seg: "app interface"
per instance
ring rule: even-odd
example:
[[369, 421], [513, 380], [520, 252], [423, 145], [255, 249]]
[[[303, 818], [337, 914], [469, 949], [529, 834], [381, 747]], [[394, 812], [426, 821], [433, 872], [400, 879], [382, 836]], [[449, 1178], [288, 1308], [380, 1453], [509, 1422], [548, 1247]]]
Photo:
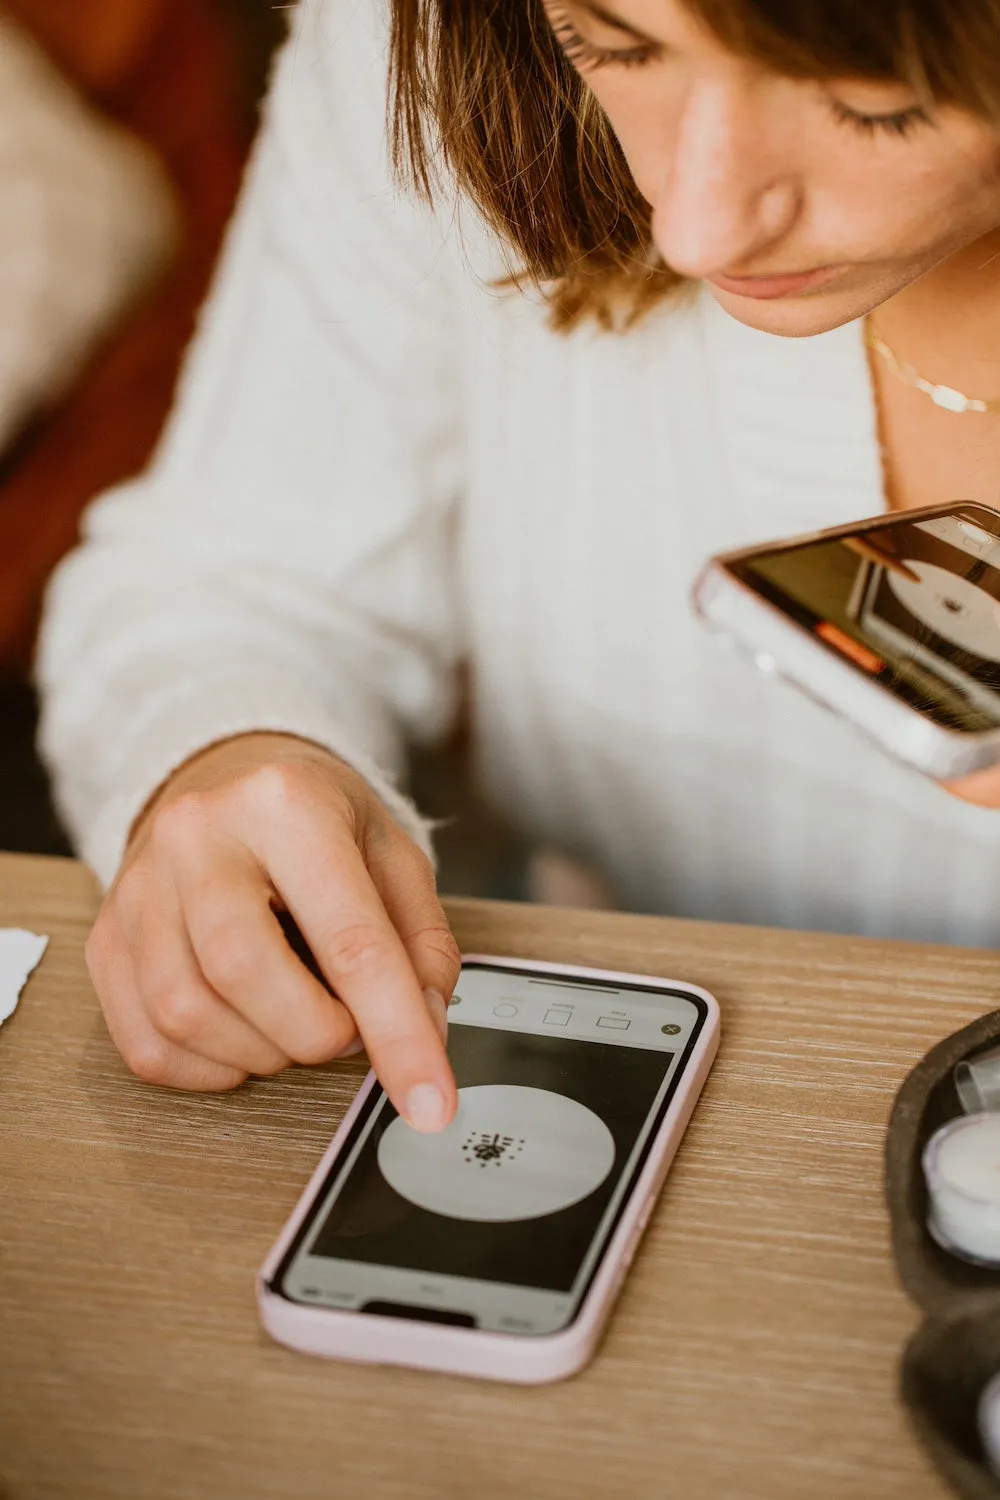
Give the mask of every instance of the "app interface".
[[951, 514], [914, 521], [903, 518], [852, 536], [812, 543], [759, 556], [736, 569], [766, 596], [783, 606], [826, 645], [894, 693], [948, 727], [978, 732], [1000, 725], [1000, 534], [1000, 518], [970, 508], [967, 515]]
[[[459, 1090], [459, 1109], [451, 1126], [435, 1136], [412, 1131], [382, 1094], [320, 1205], [303, 1247], [302, 1290], [340, 1306], [362, 1306], [367, 1298], [393, 1294], [407, 1301], [428, 1301], [485, 1312], [471, 1285], [493, 1283], [569, 1296], [608, 1233], [667, 1096], [682, 1054], [693, 1040], [702, 1017], [691, 996], [552, 984], [529, 975], [465, 970], [450, 1017], [449, 1053]], [[400, 1271], [419, 1275], [400, 1280]]]

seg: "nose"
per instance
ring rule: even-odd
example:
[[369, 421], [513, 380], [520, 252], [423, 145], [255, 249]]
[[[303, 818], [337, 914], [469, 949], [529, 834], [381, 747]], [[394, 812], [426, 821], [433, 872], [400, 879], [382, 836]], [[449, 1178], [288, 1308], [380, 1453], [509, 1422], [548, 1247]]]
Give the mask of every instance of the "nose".
[[659, 190], [653, 198], [652, 230], [655, 244], [666, 263], [680, 274], [697, 280], [716, 273], [755, 274], [755, 265], [788, 234], [800, 212], [801, 189], [793, 165], [786, 132], [772, 136], [764, 109], [756, 106], [751, 85], [741, 87], [730, 80], [703, 81], [690, 90], [683, 107]]

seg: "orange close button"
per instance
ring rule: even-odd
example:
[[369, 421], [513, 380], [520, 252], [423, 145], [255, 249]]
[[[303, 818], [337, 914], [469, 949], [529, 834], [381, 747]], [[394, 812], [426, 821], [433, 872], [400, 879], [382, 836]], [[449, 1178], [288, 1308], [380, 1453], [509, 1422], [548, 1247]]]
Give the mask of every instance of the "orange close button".
[[815, 632], [818, 637], [869, 674], [876, 675], [884, 670], [885, 664], [882, 659], [838, 627], [827, 621], [821, 621], [815, 627]]

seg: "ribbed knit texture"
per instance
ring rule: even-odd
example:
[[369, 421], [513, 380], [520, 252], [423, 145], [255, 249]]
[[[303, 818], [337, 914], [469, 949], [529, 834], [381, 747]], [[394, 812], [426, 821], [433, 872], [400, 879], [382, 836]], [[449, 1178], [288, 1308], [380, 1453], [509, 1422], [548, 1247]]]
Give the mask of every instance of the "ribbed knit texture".
[[898, 765], [794, 691], [736, 662], [692, 618], [688, 591], [710, 552], [872, 514], [884, 506], [873, 401], [859, 327], [788, 342], [744, 329], [700, 292], [659, 311], [627, 335], [551, 332], [537, 298], [493, 289], [499, 258], [467, 207], [429, 212], [391, 185], [384, 150], [385, 28], [380, 0], [307, 3], [281, 65], [248, 187], [184, 383], [177, 413], [152, 473], [93, 510], [84, 546], [57, 575], [40, 665], [49, 700], [43, 733], [65, 811], [89, 861], [109, 879], [130, 820], [162, 777], [197, 746], [249, 727], [283, 728], [327, 744], [360, 765], [418, 838], [426, 829], [379, 774], [402, 771], [405, 738], [433, 739], [450, 723], [457, 662], [471, 662], [481, 780], [528, 833], [600, 866], [628, 907], [704, 917], [991, 944], [1000, 936], [1000, 822]]

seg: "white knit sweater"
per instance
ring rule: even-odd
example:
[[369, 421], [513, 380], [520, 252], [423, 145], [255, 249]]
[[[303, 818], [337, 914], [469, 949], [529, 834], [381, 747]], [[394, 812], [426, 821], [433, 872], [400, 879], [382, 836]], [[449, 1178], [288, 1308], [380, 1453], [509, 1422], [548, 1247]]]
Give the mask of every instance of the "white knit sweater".
[[109, 879], [131, 818], [169, 769], [205, 743], [249, 728], [285, 729], [324, 743], [362, 767], [418, 838], [422, 823], [388, 783], [404, 767], [406, 739], [438, 737], [450, 723], [458, 661], [471, 663], [480, 775], [485, 788], [528, 833], [601, 866], [629, 907], [733, 920], [992, 944], [1000, 938], [1000, 822], [891, 761], [802, 696], [729, 657], [692, 617], [688, 590], [709, 552], [868, 515], [884, 505], [872, 395], [858, 326], [800, 342], [749, 332], [700, 294], [658, 311], [628, 335], [550, 332], [537, 298], [492, 289], [500, 261], [468, 209], [429, 212], [392, 186], [384, 151], [384, 0], [324, 0], [307, 6], [281, 63], [262, 140], [166, 442], [150, 474], [93, 509], [84, 544], [58, 574], [39, 668], [48, 699], [43, 738], [65, 812], [87, 859]]

